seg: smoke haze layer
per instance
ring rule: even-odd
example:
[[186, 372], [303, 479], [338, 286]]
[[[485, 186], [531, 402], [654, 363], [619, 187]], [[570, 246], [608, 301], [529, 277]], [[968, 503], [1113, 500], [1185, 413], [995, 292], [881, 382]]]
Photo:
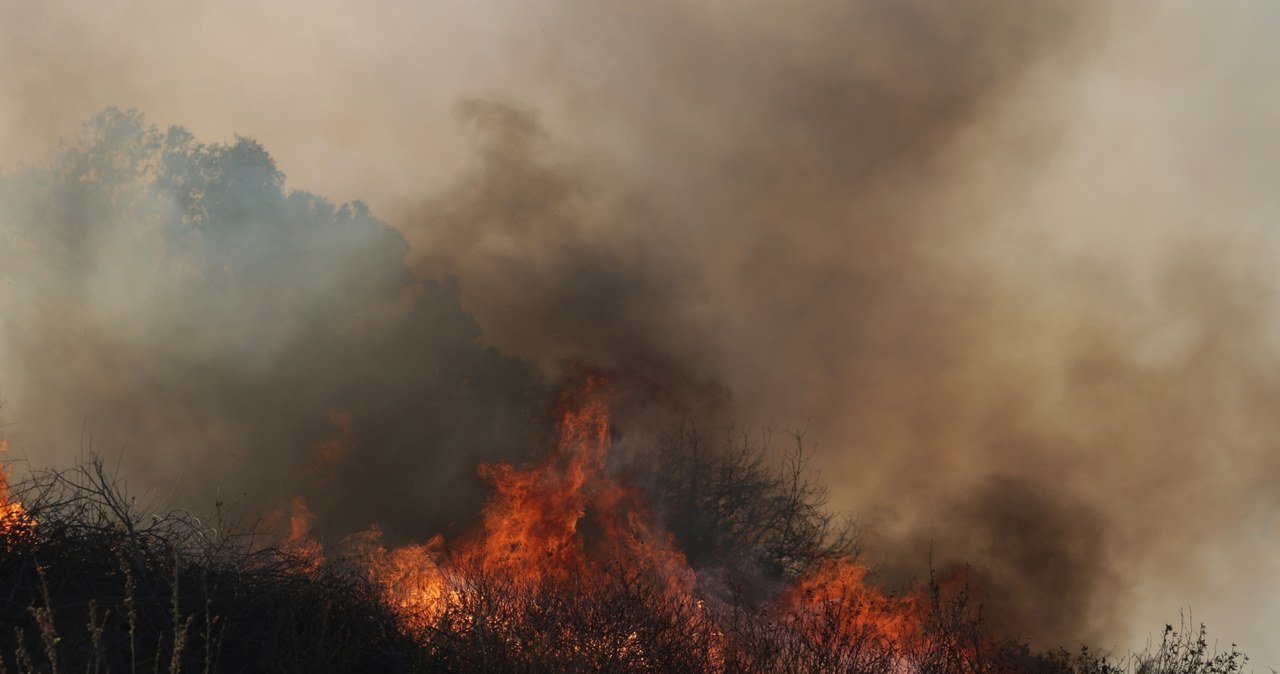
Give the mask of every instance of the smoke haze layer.
[[[100, 443], [129, 443], [156, 482], [186, 471], [204, 485], [320, 490], [316, 444], [367, 453], [321, 515], [344, 530], [376, 520], [408, 537], [472, 513], [446, 489], [482, 459], [536, 454], [547, 384], [565, 361], [644, 372], [691, 406], [743, 425], [811, 426], [837, 506], [860, 514], [889, 569], [967, 561], [984, 570], [1008, 610], [998, 618], [1041, 644], [1116, 638], [1117, 630], [1160, 626], [1184, 603], [1263, 663], [1275, 580], [1276, 371], [1274, 193], [1277, 166], [1274, 10], [1261, 5], [1121, 9], [1089, 3], [765, 2], [657, 2], [618, 7], [568, 0], [535, 6], [396, 3], [360, 15], [337, 3], [195, 6], [125, 3], [106, 9], [2, 3], [5, 62], [23, 64], [0, 75], [0, 140], [36, 168], [10, 171], [5, 193], [3, 393], [25, 451], [43, 459], [78, 437], [84, 418]], [[183, 191], [181, 166], [123, 178], [128, 203], [74, 177], [86, 151], [122, 143], [114, 131], [55, 153], [53, 143], [106, 105], [133, 107], [196, 132], [127, 152], [162, 165], [167, 152], [223, 177], [229, 202]], [[285, 188], [276, 164], [298, 185], [338, 199], [369, 198], [374, 214]], [[219, 225], [191, 225], [190, 197]], [[195, 139], [258, 137], [196, 151]], [[226, 468], [215, 453], [235, 450], [244, 468]]]
[[542, 389], [527, 366], [478, 344], [479, 330], [448, 284], [414, 282], [401, 261], [407, 249], [402, 237], [358, 203], [336, 206], [313, 194], [282, 188], [284, 178], [262, 146], [243, 137], [228, 145], [200, 145], [181, 127], [162, 133], [135, 114], [110, 109], [94, 118], [48, 167], [20, 170], [3, 182], [4, 330], [6, 387], [13, 391], [13, 437], [41, 463], [73, 461], [91, 438], [96, 450], [124, 461], [143, 483], [177, 491], [184, 506], [224, 501], [256, 509], [274, 508], [289, 493], [311, 493], [317, 514], [348, 533], [379, 521], [392, 535], [407, 536], [466, 523], [483, 494], [473, 471], [479, 461], [527, 455], [539, 438]]

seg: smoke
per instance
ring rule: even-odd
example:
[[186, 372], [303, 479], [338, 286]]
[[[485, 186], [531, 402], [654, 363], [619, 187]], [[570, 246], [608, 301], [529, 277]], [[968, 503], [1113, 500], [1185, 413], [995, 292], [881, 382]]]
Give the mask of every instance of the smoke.
[[[1087, 40], [1073, 28], [1088, 18], [1065, 4], [1027, 13], [1012, 5], [946, 10], [889, 3], [823, 6], [768, 27], [748, 22], [732, 30], [682, 4], [667, 3], [631, 13], [582, 8], [564, 17], [565, 31], [582, 36], [581, 51], [608, 53], [622, 27], [638, 42], [665, 46], [650, 62], [633, 63], [617, 85], [569, 58], [552, 62], [560, 79], [620, 92], [626, 101], [601, 116], [628, 129], [621, 159], [575, 156], [572, 141], [558, 142], [529, 110], [490, 101], [463, 105], [478, 160], [451, 188], [397, 220], [415, 245], [418, 273], [457, 275], [464, 305], [475, 312], [490, 343], [528, 359], [585, 361], [610, 366], [658, 363], [664, 379], [719, 380], [733, 396], [737, 422], [798, 424], [815, 417], [819, 436], [839, 449], [827, 462], [842, 504], [856, 512], [893, 507], [877, 530], [911, 520], [882, 544], [906, 568], [918, 570], [929, 560], [917, 537], [929, 536], [941, 566], [967, 561], [995, 569], [988, 580], [1006, 624], [1037, 640], [1076, 638], [1108, 629], [1109, 539], [1102, 518], [1066, 491], [1060, 499], [1021, 484], [1048, 480], [1032, 447], [1023, 459], [1007, 464], [992, 456], [1018, 422], [985, 418], [1043, 385], [1038, 376], [1002, 361], [1006, 329], [1025, 314], [1000, 302], [1007, 282], [983, 265], [979, 245], [995, 233], [985, 205], [960, 187], [979, 151], [964, 146], [1045, 58], [1065, 58]], [[1038, 120], [1018, 132], [1043, 145], [1056, 140], [1053, 122]], [[1010, 177], [1002, 189], [1030, 186], [1031, 175]], [[1025, 473], [1003, 481], [987, 480], [994, 469]], [[1010, 521], [1031, 505], [1032, 522]], [[940, 538], [935, 522], [958, 533]], [[1044, 577], [1045, 566], [1062, 569], [1057, 578]]]
[[478, 343], [479, 329], [459, 305], [452, 285], [415, 282], [404, 267], [404, 239], [359, 203], [337, 206], [306, 192], [286, 189], [270, 155], [252, 139], [205, 146], [180, 127], [161, 133], [136, 114], [110, 109], [91, 120], [49, 166], [18, 171], [3, 184], [4, 330], [6, 385], [19, 392], [11, 410], [11, 438], [44, 461], [69, 461], [89, 446], [129, 465], [129, 474], [182, 495], [179, 504], [209, 506], [217, 500], [257, 509], [275, 507], [284, 494], [321, 492], [315, 511], [339, 531], [357, 530], [379, 521], [396, 537], [463, 525], [483, 494], [473, 470], [479, 461], [528, 455], [540, 436], [543, 390], [527, 367]]
[[[862, 515], [878, 560], [892, 570], [969, 561], [987, 581], [996, 620], [1045, 646], [1159, 626], [1183, 603], [1266, 662], [1266, 633], [1241, 616], [1276, 611], [1260, 589], [1273, 577], [1275, 435], [1274, 234], [1276, 160], [1273, 11], [1266, 6], [1119, 8], [1090, 3], [768, 2], [652, 2], [617, 7], [567, 0], [485, 8], [398, 2], [360, 16], [335, 3], [203, 6], [182, 12], [135, 2], [99, 16], [12, 3], [3, 5], [5, 72], [0, 139], [28, 159], [104, 105], [134, 106], [214, 139], [247, 132], [262, 140], [196, 149], [168, 135], [140, 154], [153, 165], [170, 151], [227, 179], [225, 205], [200, 192], [211, 220], [196, 227], [175, 167], [127, 177], [122, 199], [66, 177], [78, 154], [120, 143], [114, 133], [87, 139], [8, 178], [4, 200], [3, 410], [32, 454], [75, 440], [85, 417], [97, 442], [128, 443], [153, 474], [242, 490], [337, 490], [311, 505], [338, 530], [378, 521], [406, 536], [471, 513], [455, 494], [476, 461], [537, 451], [546, 388], [568, 361], [629, 372], [714, 422], [810, 427], [835, 506]], [[275, 162], [298, 184], [338, 198], [368, 197], [377, 216], [283, 187]], [[326, 483], [313, 450], [327, 441], [347, 458], [341, 479]]]

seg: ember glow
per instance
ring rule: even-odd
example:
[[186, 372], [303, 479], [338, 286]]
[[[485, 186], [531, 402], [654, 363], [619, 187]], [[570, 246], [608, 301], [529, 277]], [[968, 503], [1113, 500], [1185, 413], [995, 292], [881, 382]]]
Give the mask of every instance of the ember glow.
[[[34, 518], [28, 515], [22, 503], [10, 497], [9, 474], [6, 465], [0, 464], [0, 541], [11, 539], [12, 537], [24, 535], [24, 531], [35, 525]], [[0, 453], [8, 451], [8, 441], [0, 437]]]

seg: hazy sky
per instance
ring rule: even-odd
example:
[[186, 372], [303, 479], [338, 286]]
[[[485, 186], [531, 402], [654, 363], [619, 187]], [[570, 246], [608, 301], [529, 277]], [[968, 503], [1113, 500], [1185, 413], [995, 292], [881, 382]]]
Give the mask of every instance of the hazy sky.
[[[809, 427], [836, 505], [859, 513], [891, 562], [917, 563], [931, 547], [943, 560], [977, 559], [1030, 603], [1060, 611], [1035, 638], [1141, 639], [1189, 606], [1224, 641], [1238, 641], [1260, 667], [1280, 665], [1272, 625], [1280, 623], [1280, 414], [1275, 214], [1280, 213], [1280, 9], [1265, 1], [1159, 3], [695, 0], [517, 2], [38, 2], [0, 1], [0, 169], [46, 165], [104, 107], [135, 108], [161, 128], [179, 124], [205, 144], [256, 138], [294, 187], [339, 202], [363, 199], [394, 234], [366, 221], [357, 244], [374, 254], [328, 266], [301, 261], [243, 283], [249, 318], [279, 313], [257, 289], [303, 288], [279, 302], [312, 317], [332, 293], [360, 303], [382, 290], [349, 291], [372, 274], [399, 288], [398, 255], [413, 278], [429, 283], [422, 315], [391, 302], [375, 356], [340, 367], [307, 405], [348, 409], [396, 428], [415, 414], [408, 405], [362, 403], [351, 391], [364, 369], [390, 370], [407, 358], [425, 373], [458, 361], [485, 372], [451, 410], [493, 407], [517, 417], [529, 390], [566, 360], [645, 370], [697, 401], [727, 392], [726, 415], [747, 426]], [[330, 347], [306, 349], [308, 328], [247, 328], [242, 339], [281, 350], [216, 346], [217, 359], [173, 339], [184, 312], [136, 311], [134, 290], [166, 282], [120, 274], [141, 251], [113, 238], [91, 245], [89, 283], [119, 283], [92, 334], [72, 331], [43, 286], [1, 269], [11, 341], [0, 343], [0, 393], [27, 455], [62, 458], [84, 419], [97, 398], [119, 400], [122, 384], [90, 381], [107, 375], [83, 344], [123, 344], [185, 365], [158, 367], [129, 396], [216, 388], [270, 401], [284, 377], [302, 387]], [[156, 438], [130, 438], [104, 421], [98, 437], [109, 444], [169, 441], [183, 450], [154, 450], [152, 474], [173, 479], [192, 453], [241, 435], [258, 417], [189, 394], [143, 421]], [[383, 443], [382, 463], [442, 426], [365, 432], [364, 445]], [[472, 419], [499, 445], [537, 432], [475, 416], [439, 413], [451, 423]], [[407, 392], [429, 401], [455, 383], [416, 387], [408, 375], [368, 395]], [[288, 423], [315, 424], [302, 446], [336, 431], [300, 402]], [[0, 208], [11, 233], [37, 222], [10, 202]], [[414, 466], [490, 456], [478, 447], [451, 458], [429, 451]], [[296, 436], [284, 423], [270, 441]]]

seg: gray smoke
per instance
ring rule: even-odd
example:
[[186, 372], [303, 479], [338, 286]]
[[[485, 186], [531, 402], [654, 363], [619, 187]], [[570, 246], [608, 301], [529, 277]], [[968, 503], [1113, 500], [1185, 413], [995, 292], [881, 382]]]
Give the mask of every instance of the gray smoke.
[[402, 261], [408, 249], [402, 237], [358, 202], [336, 206], [315, 195], [283, 188], [284, 178], [261, 145], [242, 137], [229, 144], [200, 145], [181, 127], [159, 132], [136, 113], [110, 109], [97, 116], [47, 165], [9, 175], [0, 189], [0, 242], [7, 387], [21, 392], [6, 411], [14, 443], [47, 462], [76, 460], [75, 452], [93, 449], [124, 464], [137, 483], [176, 492], [179, 505], [210, 508], [217, 499], [249, 510], [279, 508], [291, 493], [309, 496], [318, 518], [341, 533], [378, 523], [395, 537], [420, 536], [465, 525], [484, 493], [474, 473], [478, 461], [528, 456], [543, 432], [544, 390], [527, 366], [479, 344], [479, 328], [459, 305], [453, 285], [413, 280]]

